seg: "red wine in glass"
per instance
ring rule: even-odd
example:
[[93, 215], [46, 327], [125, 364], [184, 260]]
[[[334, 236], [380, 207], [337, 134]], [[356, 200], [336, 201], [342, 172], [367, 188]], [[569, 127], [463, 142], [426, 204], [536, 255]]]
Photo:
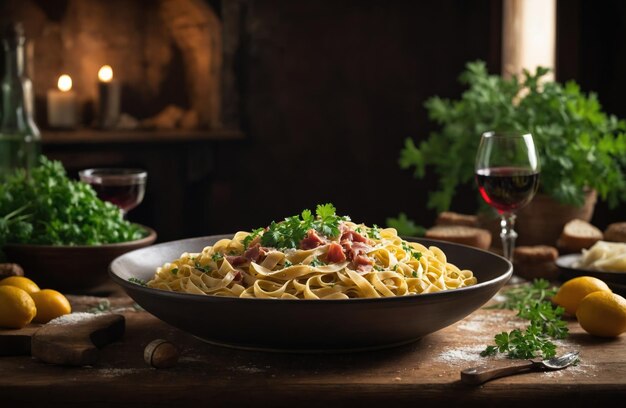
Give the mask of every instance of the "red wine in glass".
[[147, 172], [139, 169], [113, 168], [96, 168], [92, 169], [82, 170], [79, 174], [81, 181], [91, 185], [100, 199], [113, 203], [126, 213], [141, 203], [145, 194]]
[[531, 201], [537, 190], [539, 179], [539, 173], [531, 169], [520, 167], [495, 167], [493, 168], [485, 168], [476, 170], [476, 179], [480, 194], [486, 202], [500, 213], [511, 213], [526, 205]]
[[110, 202], [122, 209], [125, 213], [139, 205], [143, 199], [145, 192], [145, 184], [110, 185], [104, 184], [92, 184], [92, 188], [94, 189], [101, 200]]

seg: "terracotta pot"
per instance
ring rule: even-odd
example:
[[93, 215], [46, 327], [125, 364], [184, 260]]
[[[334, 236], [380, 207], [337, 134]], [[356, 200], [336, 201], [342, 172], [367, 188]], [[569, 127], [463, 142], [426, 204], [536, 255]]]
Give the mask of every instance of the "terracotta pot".
[[[529, 205], [521, 209], [517, 214], [515, 229], [519, 235], [515, 245], [546, 245], [555, 246], [565, 224], [570, 221], [577, 218], [589, 222], [592, 218], [597, 196], [596, 190], [590, 190], [585, 195], [585, 204], [581, 207], [562, 204], [545, 194], [537, 194]], [[482, 227], [490, 230], [493, 235], [492, 246], [501, 247], [499, 219], [494, 214], [493, 218], [480, 215], [480, 222]]]

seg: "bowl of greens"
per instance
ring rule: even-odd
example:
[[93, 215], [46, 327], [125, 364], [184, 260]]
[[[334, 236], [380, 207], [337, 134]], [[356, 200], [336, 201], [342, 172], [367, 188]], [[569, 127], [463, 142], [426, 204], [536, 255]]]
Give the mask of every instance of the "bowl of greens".
[[45, 286], [61, 289], [89, 289], [108, 280], [108, 263], [123, 253], [150, 245], [156, 240], [156, 232], [150, 228], [125, 221], [122, 211], [113, 204], [100, 200], [93, 189], [86, 183], [69, 179], [61, 163], [52, 161], [42, 157], [38, 166], [28, 172], [19, 170], [7, 176], [0, 185], [0, 246], [6, 260], [20, 264], [28, 275]]

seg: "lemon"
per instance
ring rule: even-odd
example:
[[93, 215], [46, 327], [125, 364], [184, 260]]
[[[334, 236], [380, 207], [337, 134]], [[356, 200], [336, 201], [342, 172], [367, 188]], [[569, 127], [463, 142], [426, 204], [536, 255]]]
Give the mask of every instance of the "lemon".
[[577, 311], [576, 316], [582, 328], [589, 333], [596, 336], [607, 337], [617, 337], [622, 333], [626, 332], [626, 299], [619, 295], [609, 292], [600, 291], [589, 294], [581, 301]]
[[567, 281], [560, 287], [557, 293], [551, 300], [558, 305], [563, 307], [568, 314], [575, 315], [579, 304], [585, 296], [596, 291], [611, 292], [610, 288], [602, 280], [592, 277], [586, 276], [582, 276]]
[[0, 280], [0, 286], [7, 285], [17, 287], [25, 291], [30, 294], [39, 291], [40, 289], [36, 283], [29, 279], [25, 277], [19, 276], [11, 276]]
[[0, 286], [0, 327], [6, 328], [19, 329], [24, 327], [30, 323], [37, 313], [35, 303], [29, 294], [25, 291], [17, 287], [8, 286]]
[[44, 289], [31, 294], [37, 309], [37, 313], [33, 321], [37, 323], [46, 323], [55, 318], [71, 313], [71, 307], [69, 302], [65, 296], [56, 290], [48, 289]]

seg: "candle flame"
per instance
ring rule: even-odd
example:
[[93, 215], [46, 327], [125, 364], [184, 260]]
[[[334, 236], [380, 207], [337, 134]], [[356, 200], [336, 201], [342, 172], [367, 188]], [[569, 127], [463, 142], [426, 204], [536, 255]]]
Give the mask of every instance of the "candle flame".
[[113, 71], [110, 65], [103, 65], [98, 72], [98, 77], [100, 81], [105, 82], [109, 82], [112, 80], [113, 76]]
[[71, 90], [72, 86], [72, 80], [70, 76], [65, 74], [63, 75], [59, 76], [57, 86], [58, 84], [58, 89], [64, 92]]

